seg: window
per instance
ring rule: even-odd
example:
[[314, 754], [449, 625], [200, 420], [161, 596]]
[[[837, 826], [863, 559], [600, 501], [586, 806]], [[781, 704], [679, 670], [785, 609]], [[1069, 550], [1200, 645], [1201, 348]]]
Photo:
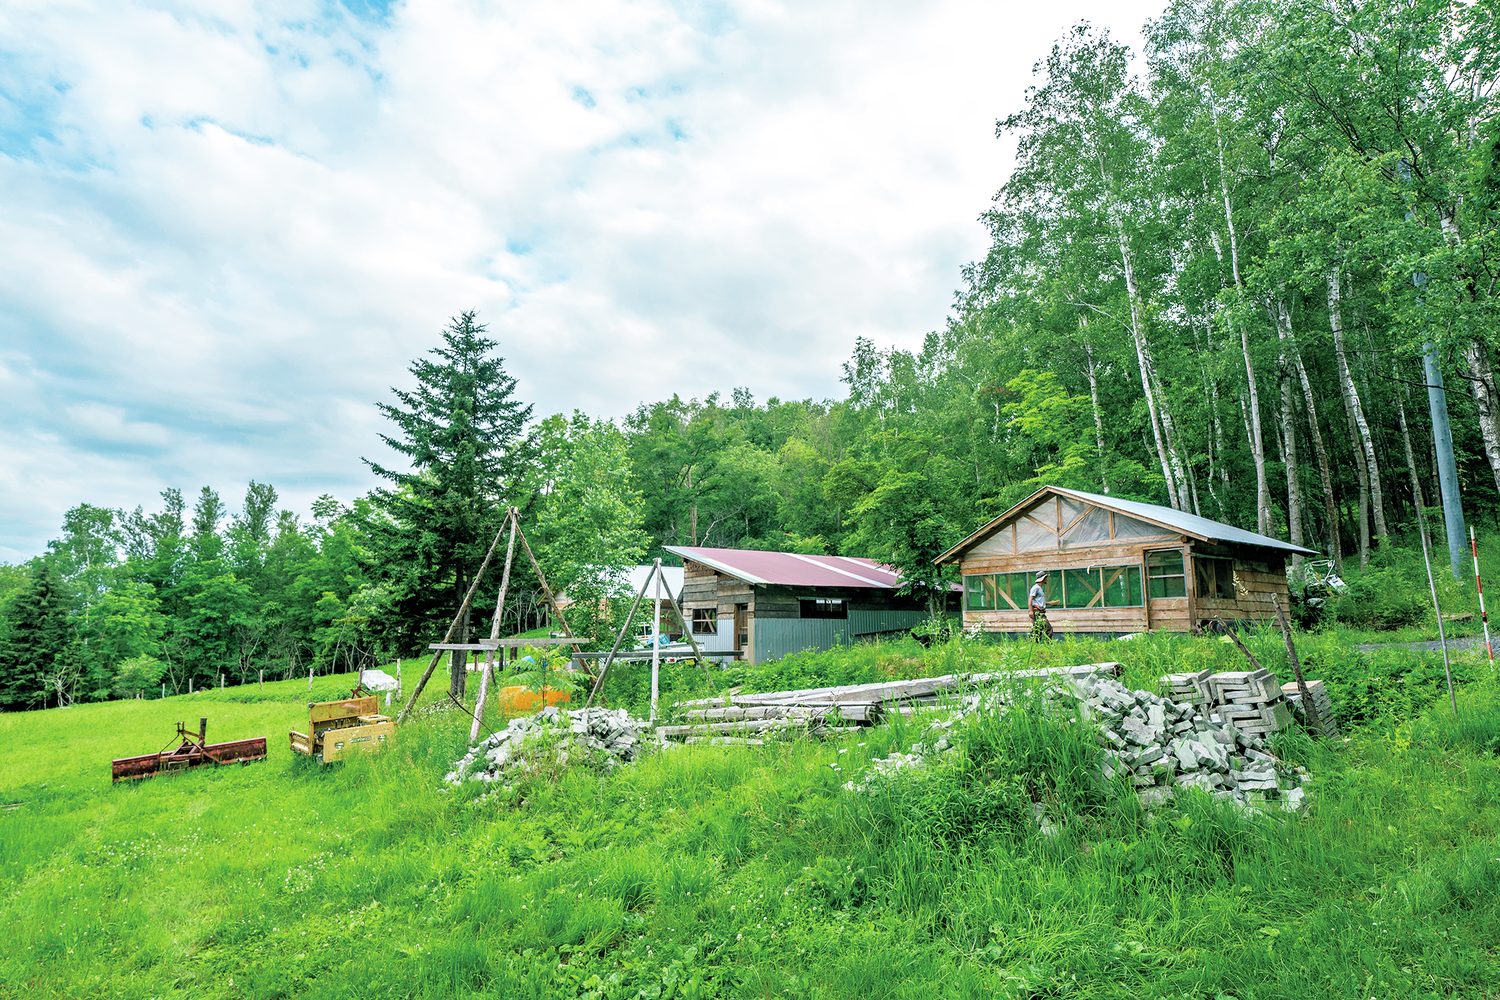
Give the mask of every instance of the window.
[[841, 599], [815, 598], [804, 598], [799, 600], [800, 610], [800, 617], [804, 619], [846, 619], [848, 615], [846, 602]]
[[1236, 596], [1234, 578], [1234, 563], [1232, 559], [1217, 557], [1194, 556], [1196, 595], [1201, 598], [1234, 600]]
[[1149, 596], [1153, 599], [1186, 597], [1186, 588], [1183, 552], [1178, 549], [1152, 551], [1147, 554], [1147, 569], [1149, 588]]
[[692, 613], [692, 630], [695, 635], [717, 635], [717, 608], [693, 608]]
[[1085, 608], [1092, 604], [1099, 594], [1101, 577], [1099, 569], [1094, 568], [1064, 570], [1063, 575], [1064, 607], [1072, 609]]
[[979, 575], [971, 575], [964, 578], [965, 590], [965, 606], [967, 610], [974, 611], [993, 610], [993, 606], [985, 603], [985, 582], [993, 578]]
[[1105, 567], [1102, 571], [1104, 596], [1102, 603], [1104, 607], [1119, 608], [1143, 606], [1142, 583], [1142, 573], [1139, 566], [1122, 566], [1120, 567]]

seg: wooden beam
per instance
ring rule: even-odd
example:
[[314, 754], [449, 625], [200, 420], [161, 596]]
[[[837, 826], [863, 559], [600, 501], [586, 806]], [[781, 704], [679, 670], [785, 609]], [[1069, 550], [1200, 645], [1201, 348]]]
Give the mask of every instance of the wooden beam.
[[[455, 631], [467, 612], [481, 580], [491, 561], [505, 528], [503, 524], [496, 534], [458, 610], [444, 635], [442, 642], [447, 643], [452, 639]], [[418, 698], [443, 655], [443, 650], [438, 650], [432, 658], [405, 706], [397, 718], [397, 724], [401, 723], [409, 716]]]
[[[489, 640], [498, 644], [502, 616], [513, 564], [517, 527], [515, 507], [507, 507], [507, 519], [510, 523], [509, 541]], [[496, 654], [492, 648], [485, 653], [470, 738], [471, 743], [477, 742], [487, 699], [490, 679]]]

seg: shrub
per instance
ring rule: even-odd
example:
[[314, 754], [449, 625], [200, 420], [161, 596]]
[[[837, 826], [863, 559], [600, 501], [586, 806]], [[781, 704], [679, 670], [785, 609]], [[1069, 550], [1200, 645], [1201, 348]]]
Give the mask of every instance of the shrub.
[[149, 695], [156, 691], [165, 671], [165, 663], [151, 656], [139, 656], [124, 661], [117, 666], [113, 686], [114, 695], [121, 698], [133, 698], [139, 695]]
[[1372, 567], [1349, 579], [1347, 589], [1332, 601], [1332, 613], [1336, 620], [1351, 627], [1389, 629], [1412, 625], [1421, 621], [1428, 611], [1427, 595], [1414, 585], [1409, 577], [1394, 567]]

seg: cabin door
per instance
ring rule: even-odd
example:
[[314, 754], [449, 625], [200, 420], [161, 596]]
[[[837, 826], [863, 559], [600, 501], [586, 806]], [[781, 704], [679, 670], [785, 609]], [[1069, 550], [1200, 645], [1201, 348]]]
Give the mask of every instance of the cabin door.
[[750, 645], [748, 604], [736, 604], [734, 614], [734, 651], [742, 653], [748, 660], [748, 650]]
[[1187, 612], [1185, 599], [1187, 595], [1184, 550], [1179, 547], [1148, 550], [1144, 553], [1145, 593], [1147, 608], [1147, 627], [1152, 629], [1165, 627], [1185, 630]]

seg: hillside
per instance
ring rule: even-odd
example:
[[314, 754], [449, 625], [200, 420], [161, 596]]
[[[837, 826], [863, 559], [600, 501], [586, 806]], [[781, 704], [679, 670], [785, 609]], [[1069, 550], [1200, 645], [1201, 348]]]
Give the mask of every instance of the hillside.
[[[283, 735], [305, 713], [306, 681], [0, 716], [0, 921], [13, 938], [0, 957], [0, 995], [118, 997], [640, 996], [1061, 997], [1489, 996], [1500, 976], [1500, 763], [1500, 716], [1491, 684], [1472, 682], [1462, 693], [1463, 727], [1447, 723], [1431, 659], [1409, 652], [1361, 656], [1330, 640], [1308, 638], [1308, 662], [1356, 717], [1348, 738], [1325, 742], [1288, 736], [1277, 749], [1312, 772], [1311, 808], [1299, 816], [1246, 817], [1196, 794], [1155, 816], [1084, 766], [1094, 740], [1085, 728], [1025, 715], [985, 719], [958, 735], [967, 765], [941, 781], [911, 782], [868, 796], [841, 788], [872, 759], [914, 742], [921, 722], [902, 720], [838, 741], [673, 749], [604, 775], [579, 767], [534, 775], [495, 795], [446, 790], [441, 777], [466, 744], [462, 715], [436, 714], [404, 727], [388, 752], [327, 769], [290, 755]], [[735, 679], [764, 686], [817, 672], [836, 680], [1013, 663], [1099, 660], [1097, 644], [920, 649], [905, 643], [786, 660]], [[108, 760], [160, 747], [178, 720], [208, 715], [211, 738], [269, 737], [268, 761], [111, 787]], [[1231, 664], [1229, 647], [1208, 640], [1154, 637], [1110, 646], [1132, 683], [1143, 685], [1167, 663]], [[1050, 839], [1003, 806], [1008, 795], [1052, 788], [1063, 831]], [[320, 678], [316, 697], [340, 694], [350, 678]], [[1274, 636], [1251, 640], [1273, 664]], [[629, 699], [636, 678], [624, 675], [614, 700]], [[1460, 677], [1480, 678], [1479, 664], [1463, 663]]]

